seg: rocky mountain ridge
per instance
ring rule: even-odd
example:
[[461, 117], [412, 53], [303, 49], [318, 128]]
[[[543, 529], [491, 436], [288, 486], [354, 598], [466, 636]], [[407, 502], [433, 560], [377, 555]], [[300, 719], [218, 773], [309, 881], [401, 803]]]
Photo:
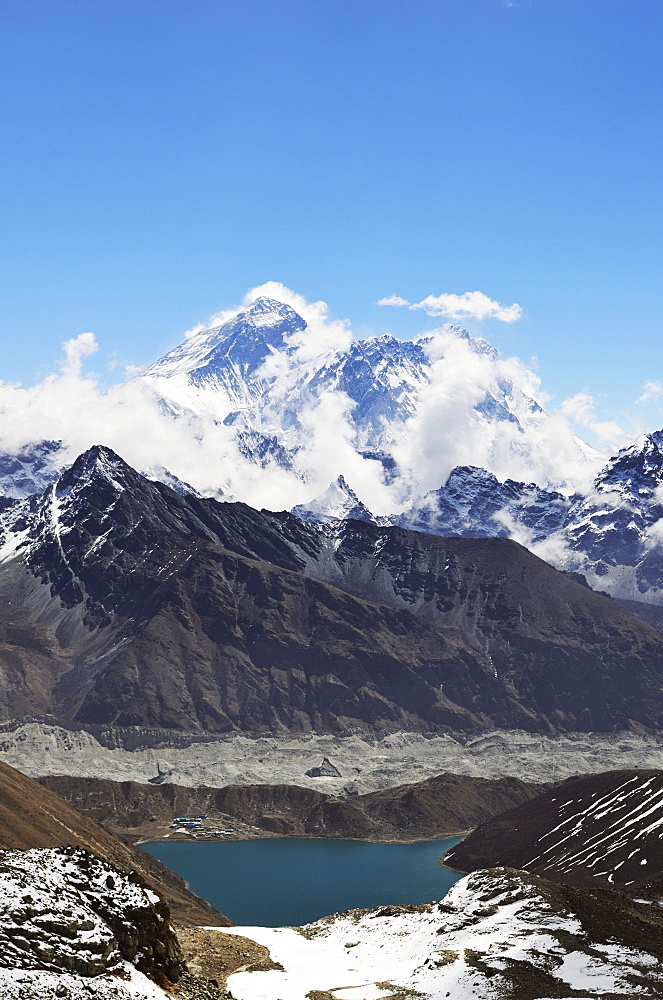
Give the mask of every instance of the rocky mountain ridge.
[[373, 842], [403, 842], [460, 835], [504, 811], [535, 797], [543, 786], [513, 778], [483, 779], [444, 773], [417, 783], [360, 795], [331, 795], [323, 779], [318, 790], [289, 784], [229, 785], [220, 788], [179, 786], [172, 780], [156, 785], [54, 775], [40, 779], [40, 783], [70, 802], [76, 809], [107, 827], [118, 836], [158, 839], [170, 834], [173, 817], [206, 813], [212, 827], [232, 828], [254, 837], [264, 835], [358, 839]]
[[[424, 493], [418, 468], [407, 466], [406, 435], [416, 432], [423, 409], [445, 394], [445, 355], [432, 334], [415, 341], [400, 341], [389, 335], [354, 342], [349, 335], [329, 342], [288, 304], [262, 296], [229, 319], [198, 331], [136, 378], [135, 384], [147, 387], [151, 407], [170, 416], [180, 431], [190, 420], [194, 437], [222, 427], [238, 461], [247, 461], [257, 483], [262, 475], [280, 491], [285, 483], [317, 483], [317, 496], [295, 505], [295, 513], [308, 521], [353, 518], [438, 534], [466, 537], [511, 537], [561, 569], [583, 573], [592, 586], [621, 599], [663, 604], [663, 551], [661, 544], [662, 432], [650, 433], [600, 466], [600, 457], [577, 442], [578, 468], [598, 470], [592, 485], [573, 492], [574, 486], [542, 475], [545, 481], [498, 480], [492, 472], [468, 464], [457, 465], [443, 483]], [[495, 350], [456, 326], [443, 334], [450, 357], [460, 345], [468, 358], [490, 366], [481, 386], [466, 385], [465, 417], [478, 437], [496, 445], [510, 435], [514, 468], [522, 468], [521, 458], [545, 449], [539, 433], [548, 418], [537, 404], [501, 371]], [[72, 456], [60, 442], [27, 442], [18, 453], [0, 455], [0, 492], [6, 498], [24, 498], [38, 493], [57, 479]], [[178, 476], [156, 446], [143, 471], [185, 495], [198, 490]], [[202, 490], [222, 500], [242, 496], [241, 484], [228, 485], [226, 474], [234, 462], [229, 458]], [[320, 449], [338, 456], [335, 476], [327, 489], [320, 482]], [[442, 425], [432, 420], [425, 439], [435, 445]], [[369, 480], [371, 496], [380, 495], [379, 517], [365, 497]], [[531, 468], [546, 469], [546, 461], [531, 461]], [[454, 447], [450, 452], [467, 463], [468, 457]], [[319, 423], [325, 440], [315, 438]]]
[[247, 730], [456, 729], [525, 728], [534, 730], [660, 728], [663, 717], [659, 674], [663, 667], [663, 640], [658, 632], [506, 539], [447, 539], [352, 520], [333, 525], [307, 524], [293, 516], [182, 495], [140, 476], [110, 450], [98, 446], [85, 453], [44, 493], [11, 504], [0, 516], [3, 543], [0, 552], [0, 658], [6, 678], [3, 711], [9, 719], [43, 712], [78, 722], [215, 731]]
[[532, 799], [525, 808], [518, 806], [484, 823], [448, 853], [446, 860], [459, 870], [467, 871], [491, 866], [496, 860], [565, 883], [590, 887], [603, 885], [623, 889], [639, 896], [651, 897], [650, 884], [655, 879], [654, 893], [658, 892], [663, 871], [663, 854], [660, 834], [663, 823], [663, 772], [658, 770], [632, 769], [573, 777]]
[[352, 517], [384, 525], [391, 524], [430, 534], [469, 538], [503, 537], [513, 538], [560, 569], [583, 574], [594, 589], [606, 591], [616, 598], [659, 606], [663, 603], [663, 432], [654, 432], [616, 454], [597, 475], [590, 491], [569, 495], [528, 483], [507, 480], [502, 482], [485, 469], [467, 466], [454, 468], [444, 486], [410, 501], [401, 513], [376, 518], [365, 506], [353, 508], [354, 491], [348, 482], [336, 483], [312, 502], [294, 507], [292, 512], [307, 520], [323, 522]]

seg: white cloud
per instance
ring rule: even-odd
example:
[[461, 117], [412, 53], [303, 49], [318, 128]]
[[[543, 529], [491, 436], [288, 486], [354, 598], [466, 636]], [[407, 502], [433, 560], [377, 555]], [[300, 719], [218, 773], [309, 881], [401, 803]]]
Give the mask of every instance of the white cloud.
[[637, 403], [644, 403], [660, 399], [663, 395], [663, 385], [660, 381], [646, 380], [643, 383], [641, 393], [637, 400]]
[[377, 514], [393, 513], [394, 500], [390, 490], [384, 485], [381, 467], [378, 462], [364, 459], [358, 450], [356, 430], [352, 423], [351, 415], [355, 404], [345, 392], [334, 391], [311, 397], [299, 413], [301, 450], [297, 454], [296, 461], [302, 477], [306, 479], [308, 492], [307, 500], [315, 498], [342, 474], [373, 512]]
[[353, 340], [353, 334], [348, 320], [331, 320], [329, 316], [329, 307], [325, 301], [308, 302], [304, 297], [279, 282], [270, 281], [250, 290], [244, 298], [244, 307], [248, 306], [259, 297], [265, 296], [290, 305], [306, 322], [306, 328], [292, 335], [288, 340], [289, 348], [295, 348], [295, 355], [288, 364], [301, 364], [324, 355], [348, 350]]
[[[432, 331], [426, 348], [431, 362], [429, 384], [424, 383], [414, 414], [394, 431], [393, 453], [404, 478], [387, 488], [380, 463], [362, 457], [353, 418], [353, 401], [341, 391], [322, 393], [309, 387], [309, 375], [318, 369], [323, 358], [348, 349], [353, 337], [347, 321], [330, 319], [326, 302], [310, 302], [278, 282], [269, 282], [250, 290], [240, 305], [215, 317], [229, 318], [263, 294], [288, 303], [308, 322], [305, 330], [290, 337], [289, 350], [273, 354], [264, 365], [262, 375], [274, 379], [259, 404], [257, 425], [266, 436], [274, 435], [293, 453], [294, 472], [269, 461], [265, 469], [252, 463], [239, 451], [235, 428], [224, 424], [225, 413], [204, 404], [196, 415], [188, 410], [192, 400], [184, 396], [176, 420], [159, 405], [160, 381], [135, 379], [106, 391], [93, 374], [83, 373], [83, 361], [98, 349], [94, 336], [88, 332], [65, 342], [58, 370], [30, 388], [0, 383], [0, 449], [13, 452], [33, 441], [63, 439], [70, 459], [95, 443], [107, 444], [140, 471], [160, 465], [204, 493], [214, 493], [221, 483], [232, 495], [255, 506], [282, 509], [312, 499], [342, 472], [363, 501], [377, 514], [396, 511], [409, 487], [419, 495], [442, 485], [455, 465], [484, 466], [499, 477], [573, 488], [593, 475], [601, 455], [584, 456], [572, 424], [587, 427], [605, 441], [624, 438], [617, 423], [597, 420], [594, 399], [586, 393], [577, 394], [558, 411], [548, 415], [531, 406], [532, 398], [543, 402], [539, 375], [517, 357], [504, 359], [482, 342], [469, 340], [446, 328]], [[499, 405], [504, 396], [518, 421], [482, 416], [482, 404]]]
[[376, 304], [379, 306], [410, 306], [410, 303], [405, 299], [397, 295], [393, 294], [389, 296], [381, 299]]
[[563, 402], [560, 408], [561, 412], [572, 420], [583, 429], [591, 431], [600, 441], [612, 447], [619, 447], [627, 442], [628, 436], [623, 428], [614, 420], [601, 421], [596, 416], [595, 410], [596, 402], [593, 396], [586, 392], [579, 392]]
[[80, 377], [84, 359], [92, 355], [99, 349], [93, 332], [85, 332], [64, 342], [63, 347], [64, 356], [60, 363], [63, 374], [68, 377]]
[[424, 310], [428, 315], [457, 320], [469, 318], [480, 320], [492, 318], [508, 323], [512, 323], [522, 318], [524, 314], [521, 306], [516, 303], [506, 306], [490, 298], [479, 290], [462, 294], [444, 293], [437, 296], [430, 295], [419, 302], [413, 303], [397, 295], [392, 295], [378, 301], [377, 305], [406, 306], [411, 310]]
[[103, 444], [112, 448], [136, 469], [145, 470], [161, 465], [202, 492], [216, 493], [221, 483], [233, 494], [256, 506], [282, 507], [291, 505], [290, 498], [296, 494], [298, 502], [303, 502], [307, 491], [293, 473], [273, 465], [263, 469], [249, 462], [238, 449], [232, 430], [210, 416], [186, 414], [175, 420], [158, 405], [158, 383], [135, 379], [105, 390], [94, 375], [82, 373], [82, 360], [96, 350], [96, 342], [91, 334], [83, 334], [64, 343], [58, 370], [30, 388], [0, 381], [0, 450], [13, 453], [31, 443], [49, 439], [63, 441], [66, 461], [72, 461], [83, 451], [95, 444]]
[[[406, 424], [395, 448], [395, 457], [406, 475], [410, 487], [418, 492], [436, 489], [443, 485], [452, 469], [458, 465], [473, 465], [486, 468], [502, 480], [508, 478], [573, 490], [581, 483], [590, 482], [603, 456], [588, 457], [578, 443], [571, 423], [565, 413], [548, 414], [531, 406], [531, 400], [540, 398], [540, 377], [517, 358], [502, 359], [494, 352], [476, 351], [471, 340], [460, 337], [451, 330], [439, 330], [434, 333], [428, 349], [432, 361], [429, 384], [423, 388], [418, 410]], [[481, 414], [481, 407], [503, 398], [505, 394], [516, 420], [487, 418]]]
[[[64, 343], [57, 370], [30, 388], [0, 382], [0, 450], [12, 453], [33, 442], [49, 439], [63, 440], [66, 459], [71, 461], [93, 444], [106, 444], [140, 471], [162, 466], [201, 492], [214, 494], [221, 484], [228, 493], [258, 508], [285, 509], [309, 499], [344, 471], [378, 509], [390, 508], [379, 463], [361, 458], [356, 446], [355, 431], [350, 419], [351, 401], [341, 392], [320, 397], [303, 389], [303, 401], [291, 443], [297, 451], [295, 472], [268, 460], [264, 468], [249, 461], [238, 448], [234, 428], [226, 426], [217, 412], [205, 409], [195, 414], [180, 405], [176, 419], [158, 403], [163, 387], [158, 380], [134, 379], [106, 390], [94, 374], [83, 373], [83, 361], [98, 349], [94, 334], [84, 333]], [[286, 366], [296, 378], [297, 366], [334, 351], [348, 349], [353, 335], [346, 321], [331, 320], [325, 302], [309, 302], [279, 283], [271, 282], [248, 291], [241, 306], [217, 315], [216, 320], [230, 318], [263, 294], [289, 303], [308, 322], [305, 330], [292, 336]], [[265, 409], [265, 426], [270, 414]]]

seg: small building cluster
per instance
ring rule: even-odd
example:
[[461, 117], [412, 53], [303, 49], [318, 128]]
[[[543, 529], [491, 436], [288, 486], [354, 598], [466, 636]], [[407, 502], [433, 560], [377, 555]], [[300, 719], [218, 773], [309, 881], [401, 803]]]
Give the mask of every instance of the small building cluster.
[[189, 836], [196, 837], [200, 834], [207, 836], [217, 837], [234, 835], [235, 831], [234, 828], [221, 829], [219, 828], [205, 827], [203, 821], [208, 819], [208, 815], [202, 812], [191, 817], [187, 816], [174, 817], [170, 827], [177, 833], [188, 834]]

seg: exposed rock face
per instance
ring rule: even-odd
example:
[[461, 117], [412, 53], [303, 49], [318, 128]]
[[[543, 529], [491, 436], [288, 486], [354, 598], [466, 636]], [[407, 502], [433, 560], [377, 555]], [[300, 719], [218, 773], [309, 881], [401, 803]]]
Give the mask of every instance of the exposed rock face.
[[502, 863], [540, 874], [553, 880], [576, 885], [601, 886], [638, 890], [638, 895], [654, 879], [660, 879], [663, 868], [663, 845], [660, 838], [663, 825], [663, 771], [615, 771], [572, 778], [539, 795], [525, 806], [519, 806], [486, 822], [448, 853], [445, 860], [454, 868], [467, 871]]
[[342, 777], [341, 773], [330, 761], [327, 757], [324, 757], [321, 765], [311, 768], [305, 772], [307, 776], [314, 777]]
[[293, 516], [179, 495], [163, 485], [146, 481], [106, 448], [87, 451], [47, 492], [11, 507], [2, 517], [6, 541], [0, 553], [0, 594], [7, 601], [0, 617], [0, 666], [5, 682], [2, 709], [7, 717], [46, 712], [83, 722], [217, 731], [400, 729], [417, 730], [519, 728], [535, 731], [592, 730], [663, 726], [663, 639], [658, 632], [506, 539], [445, 539], [350, 520], [335, 527], [303, 523]]
[[468, 466], [459, 466], [453, 470], [444, 486], [412, 502], [403, 512], [392, 519], [394, 523], [406, 528], [435, 534], [468, 537], [511, 537], [514, 525], [526, 529], [532, 543], [539, 542], [561, 528], [567, 516], [570, 502], [564, 495], [554, 491], [541, 489], [535, 484], [527, 484], [511, 480], [501, 483], [495, 476], [484, 469]]
[[[145, 885], [165, 899], [178, 923], [191, 924], [226, 925], [230, 922], [206, 903], [189, 891], [181, 878], [144, 852], [131, 847], [99, 825], [94, 819], [79, 812], [60, 796], [5, 764], [0, 762], [0, 850], [24, 850], [32, 848], [56, 848], [71, 845], [91, 852], [107, 864], [127, 874], [133, 872]], [[102, 811], [107, 817], [110, 804], [107, 800]]]
[[603, 590], [624, 601], [641, 602], [657, 606], [663, 604], [663, 551], [661, 545], [663, 466], [663, 430], [645, 436], [610, 459], [588, 490], [569, 496], [531, 484], [508, 480], [501, 482], [484, 468], [456, 467], [442, 487], [412, 501], [403, 513], [390, 519], [401, 526], [436, 534], [469, 537], [512, 537], [546, 556], [556, 567], [583, 572], [593, 588]]
[[615, 598], [616, 602], [627, 611], [651, 625], [663, 634], [663, 607], [638, 601]]
[[82, 849], [66, 848], [53, 850], [7, 851], [0, 854], [0, 965], [7, 968], [36, 969], [74, 973], [81, 976], [95, 976], [119, 969], [123, 959], [162, 983], [177, 981], [184, 967], [178, 942], [169, 922], [170, 914], [167, 906], [133, 876], [126, 875]]

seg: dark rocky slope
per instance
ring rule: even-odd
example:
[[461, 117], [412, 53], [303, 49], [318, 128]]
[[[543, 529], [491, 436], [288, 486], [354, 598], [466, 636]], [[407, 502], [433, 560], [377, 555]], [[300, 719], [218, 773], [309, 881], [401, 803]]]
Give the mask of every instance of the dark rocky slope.
[[529, 801], [484, 823], [448, 853], [445, 860], [457, 870], [470, 871], [501, 864], [544, 875], [549, 879], [570, 884], [635, 889], [642, 895], [644, 887], [663, 876], [663, 771], [629, 770], [571, 778]]
[[0, 763], [0, 850], [27, 850], [33, 848], [51, 848], [72, 846], [85, 849], [125, 873], [135, 872], [168, 903], [176, 921], [187, 926], [201, 924], [227, 926], [231, 923], [211, 907], [188, 890], [182, 879], [159, 862], [124, 842], [88, 816], [84, 815], [57, 794], [5, 764]]
[[663, 607], [657, 605], [644, 603], [640, 601], [615, 598], [616, 603], [620, 605], [625, 610], [651, 625], [658, 631], [663, 633]]
[[[167, 986], [179, 980], [185, 968], [179, 943], [171, 925], [169, 907], [146, 888], [134, 874], [126, 874], [92, 854], [79, 848], [4, 851], [0, 857], [0, 969], [33, 972], [24, 979], [35, 988], [42, 979], [41, 996], [76, 996], [75, 982], [57, 983], [62, 974], [83, 978], [83, 991], [89, 996], [84, 980], [92, 980], [90, 993], [96, 995], [95, 980], [103, 975], [126, 981], [128, 963], [161, 985]], [[20, 975], [0, 986], [2, 996], [23, 996]], [[141, 990], [117, 991], [117, 996], [144, 995]], [[19, 989], [7, 994], [2, 987], [11, 984]], [[98, 995], [111, 996], [103, 989]]]
[[342, 798], [294, 785], [265, 785], [229, 786], [218, 789], [202, 787], [191, 788], [171, 784], [147, 785], [134, 782], [116, 782], [100, 779], [53, 776], [40, 779], [40, 783], [56, 792], [79, 810], [117, 834], [147, 837], [160, 837], [175, 816], [205, 812], [226, 824], [240, 821], [260, 830], [291, 836], [306, 836], [393, 841], [437, 838], [462, 833], [518, 803], [526, 802], [536, 796], [542, 787], [513, 778], [491, 780], [447, 774], [442, 774], [422, 782], [368, 794]]
[[663, 636], [607, 599], [555, 570], [513, 542], [503, 539], [445, 539], [348, 520], [336, 528], [302, 523], [293, 516], [182, 496], [163, 485], [145, 480], [107, 449], [93, 448], [42, 495], [11, 505], [1, 518], [6, 544], [0, 575], [0, 710], [8, 719], [41, 712], [83, 722], [216, 731], [245, 730], [456, 729], [522, 728], [539, 731], [659, 728], [663, 725]]

